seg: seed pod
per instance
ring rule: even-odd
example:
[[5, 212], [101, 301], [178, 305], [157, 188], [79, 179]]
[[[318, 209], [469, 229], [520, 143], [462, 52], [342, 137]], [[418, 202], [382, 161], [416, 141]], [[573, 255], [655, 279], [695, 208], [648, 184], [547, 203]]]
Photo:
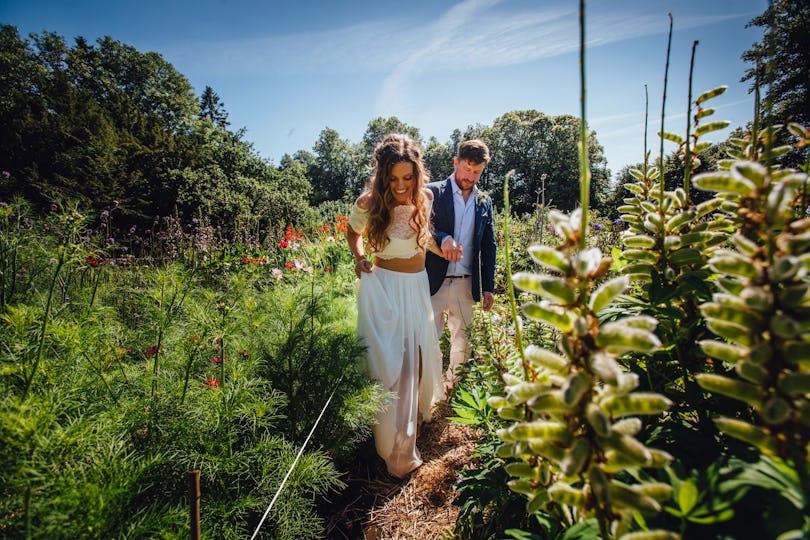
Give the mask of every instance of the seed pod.
[[549, 269], [560, 272], [564, 275], [568, 274], [570, 270], [570, 263], [564, 253], [550, 246], [535, 244], [527, 248], [528, 253], [533, 260], [539, 264]]
[[638, 263], [634, 264], [628, 264], [621, 270], [629, 277], [637, 279], [648, 279], [651, 275], [655, 267], [648, 263]]
[[535, 467], [530, 466], [528, 463], [522, 462], [512, 462], [505, 465], [504, 469], [510, 476], [535, 480], [539, 480], [539, 470]]
[[714, 198], [699, 204], [696, 207], [696, 217], [700, 218], [718, 209], [722, 201], [716, 198]]
[[552, 304], [546, 301], [542, 301], [538, 303], [527, 303], [522, 306], [523, 312], [531, 319], [546, 323], [555, 327], [564, 333], [570, 333], [573, 328], [573, 321], [574, 317], [564, 308], [560, 306]]
[[652, 456], [648, 448], [642, 443], [633, 437], [617, 434], [608, 438], [603, 441], [604, 445], [628, 456], [635, 462], [640, 463], [646, 466], [652, 463]]
[[540, 464], [539, 468], [540, 480], [541, 484], [548, 485], [551, 480], [552, 476], [551, 466], [548, 461], [544, 460]]
[[769, 176], [767, 169], [760, 163], [753, 161], [739, 161], [734, 163], [731, 169], [731, 173], [736, 179], [749, 181], [755, 186], [760, 188], [765, 187]]
[[561, 463], [565, 456], [565, 449], [549, 441], [541, 439], [531, 439], [528, 443], [532, 452], [545, 458], [555, 463]]
[[595, 340], [598, 347], [603, 348], [612, 354], [619, 355], [629, 352], [653, 352], [658, 349], [662, 344], [655, 334], [646, 330], [631, 327], [621, 321], [616, 322], [608, 323], [600, 326]]
[[653, 530], [632, 532], [621, 536], [618, 540], [681, 540], [681, 535], [677, 533], [664, 530], [657, 529]]
[[765, 422], [771, 425], [778, 425], [788, 420], [791, 413], [790, 405], [781, 397], [775, 396], [765, 402], [760, 412]]
[[780, 310], [773, 315], [770, 320], [770, 331], [776, 336], [782, 339], [791, 339], [797, 337], [801, 330], [800, 324]]
[[517, 423], [510, 427], [509, 430], [514, 439], [527, 441], [533, 439], [544, 439], [559, 442], [566, 446], [570, 445], [573, 439], [573, 435], [565, 425], [555, 422], [537, 420], [537, 421]]
[[507, 482], [507, 486], [513, 491], [520, 494], [534, 497], [536, 490], [529, 481], [521, 479], [516, 480], [511, 480]]
[[525, 348], [524, 355], [533, 367], [538, 368], [543, 367], [555, 372], [562, 372], [568, 367], [568, 361], [562, 356], [546, 349], [534, 345], [530, 345]]
[[622, 239], [625, 247], [631, 249], [652, 249], [655, 245], [655, 241], [652, 237], [645, 235], [629, 235]]
[[594, 374], [609, 384], [613, 385], [617, 384], [618, 379], [622, 372], [621, 368], [612, 355], [602, 352], [596, 352], [590, 356], [590, 367]]
[[626, 276], [619, 276], [603, 283], [594, 291], [589, 300], [589, 309], [595, 313], [599, 313], [603, 308], [607, 306], [620, 294], [629, 287], [629, 278]]
[[506, 407], [496, 409], [498, 414], [502, 419], [514, 421], [523, 421], [525, 418], [525, 413], [522, 408]]
[[582, 371], [571, 375], [562, 389], [563, 393], [562, 395], [564, 403], [570, 406], [573, 406], [579, 402], [591, 389], [591, 377]]
[[810, 394], [810, 373], [804, 372], [793, 372], [791, 373], [784, 373], [779, 375], [777, 383], [780, 390], [791, 396], [800, 396], [806, 394]]
[[573, 304], [576, 300], [576, 292], [572, 289], [567, 280], [562, 278], [525, 272], [517, 272], [512, 277], [512, 282], [516, 287], [525, 291], [530, 292], [552, 302], [565, 305]]
[[689, 265], [704, 264], [704, 259], [701, 251], [693, 248], [683, 248], [670, 254], [668, 258], [669, 262], [674, 266], [678, 268]]
[[635, 315], [622, 318], [615, 322], [627, 325], [632, 328], [636, 328], [650, 331], [654, 331], [658, 324], [658, 320], [653, 317], [644, 315]]
[[774, 257], [774, 261], [771, 270], [772, 277], [777, 282], [785, 282], [794, 279], [803, 267], [801, 260], [798, 257], [790, 255], [782, 255]]
[[749, 180], [742, 177], [736, 177], [727, 171], [713, 171], [696, 175], [692, 180], [693, 185], [699, 189], [706, 191], [713, 191], [721, 193], [730, 193], [739, 195], [745, 197], [751, 196], [757, 187]]
[[652, 514], [660, 512], [661, 508], [658, 502], [651, 497], [640, 493], [631, 487], [613, 480], [609, 486], [609, 498], [612, 504], [620, 508], [625, 508], [634, 509], [646, 514]]
[[509, 404], [504, 396], [491, 396], [487, 399], [487, 403], [491, 408], [496, 409], [509, 406]]
[[743, 254], [749, 257], [752, 257], [760, 253], [761, 249], [760, 245], [739, 233], [736, 233], [731, 236], [731, 241], [736, 248]]
[[627, 249], [622, 254], [623, 258], [633, 261], [655, 264], [658, 260], [658, 256], [656, 252], [645, 249]]
[[649, 482], [636, 485], [635, 489], [641, 493], [649, 496], [659, 502], [663, 502], [672, 499], [673, 489], [671, 485], [663, 482]]
[[730, 277], [726, 276], [719, 276], [716, 281], [716, 284], [724, 291], [732, 295], [739, 296], [746, 287], [741, 281], [735, 278]]
[[611, 426], [613, 431], [622, 435], [633, 436], [637, 435], [642, 429], [643, 425], [640, 419], [632, 417], [622, 419], [616, 422]]
[[787, 286], [780, 290], [779, 289], [778, 295], [780, 306], [785, 309], [791, 309], [799, 307], [807, 307], [810, 302], [810, 295], [807, 294], [810, 292], [810, 286], [806, 283], [802, 283], [800, 284]]
[[758, 427], [741, 420], [723, 417], [713, 419], [719, 430], [733, 437], [744, 441], [756, 447], [764, 453], [773, 454], [777, 447], [777, 442], [765, 429]]
[[735, 370], [741, 378], [753, 383], [760, 384], [765, 383], [770, 376], [769, 371], [760, 365], [754, 363], [747, 360], [742, 360], [735, 365]]
[[765, 397], [765, 393], [760, 387], [744, 381], [730, 379], [725, 376], [707, 373], [702, 373], [695, 376], [698, 383], [702, 388], [710, 392], [716, 393], [745, 402], [752, 406], [757, 407], [761, 406], [762, 401]]
[[708, 329], [718, 336], [723, 337], [737, 344], [749, 347], [753, 345], [753, 340], [750, 329], [741, 325], [732, 323], [717, 319], [707, 319], [706, 324]]
[[668, 409], [673, 404], [670, 400], [661, 394], [637, 392], [632, 394], [609, 396], [601, 400], [600, 404], [604, 412], [613, 418], [625, 416], [646, 415], [655, 415], [660, 414]]
[[665, 231], [670, 232], [677, 232], [681, 227], [694, 219], [696, 215], [695, 209], [689, 209], [676, 214], [668, 219], [665, 225]]
[[749, 258], [731, 251], [725, 251], [720, 254], [715, 255], [709, 261], [709, 265], [713, 271], [723, 274], [728, 274], [742, 278], [754, 280], [760, 276], [760, 270], [756, 264]]
[[644, 221], [644, 228], [648, 231], [656, 235], [663, 230], [663, 224], [660, 217], [655, 213], [650, 213], [645, 216]]
[[651, 467], [658, 468], [664, 467], [670, 464], [674, 459], [672, 455], [665, 451], [658, 449], [653, 448], [649, 448], [652, 458], [652, 462]]
[[700, 305], [700, 310], [706, 318], [717, 319], [725, 322], [739, 325], [754, 330], [758, 330], [764, 326], [764, 320], [762, 316], [755, 312], [748, 310], [735, 309], [715, 302], [708, 302]]
[[[547, 384], [534, 382], [522, 382], [516, 385], [507, 387], [507, 391], [510, 393], [510, 397], [513, 396], [521, 403], [528, 401], [547, 391], [549, 387]], [[517, 403], [511, 402], [514, 406]]]
[[598, 502], [604, 505], [608, 502], [610, 481], [608, 477], [599, 465], [593, 465], [588, 472], [588, 480], [592, 493]]
[[740, 298], [747, 307], [760, 311], [768, 311], [772, 308], [774, 301], [774, 294], [762, 287], [756, 286], [748, 286], [740, 293]]
[[580, 474], [588, 460], [590, 456], [591, 450], [590, 445], [586, 439], [582, 438], [577, 438], [565, 454], [561, 464], [561, 468], [564, 475], [569, 476], [574, 476]]
[[590, 325], [587, 317], [583, 316], [577, 316], [574, 321], [574, 335], [581, 338], [589, 334], [590, 330]]
[[592, 402], [587, 404], [586, 409], [586, 419], [596, 435], [600, 437], [609, 437], [611, 425], [606, 415], [604, 414], [599, 406]]
[[552, 411], [559, 411], [568, 412], [572, 410], [571, 406], [565, 403], [563, 399], [563, 394], [561, 390], [557, 390], [544, 393], [529, 401], [528, 404], [533, 413], [548, 413]]
[[515, 443], [503, 443], [496, 449], [496, 456], [503, 458], [509, 458], [514, 457], [514, 453]]
[[587, 498], [583, 490], [575, 488], [561, 482], [557, 482], [548, 488], [548, 493], [552, 500], [558, 503], [579, 508], [584, 508], [587, 503]]
[[730, 363], [734, 363], [747, 356], [748, 349], [741, 347], [731, 344], [715, 340], [702, 340], [697, 342], [704, 353], [713, 358]]

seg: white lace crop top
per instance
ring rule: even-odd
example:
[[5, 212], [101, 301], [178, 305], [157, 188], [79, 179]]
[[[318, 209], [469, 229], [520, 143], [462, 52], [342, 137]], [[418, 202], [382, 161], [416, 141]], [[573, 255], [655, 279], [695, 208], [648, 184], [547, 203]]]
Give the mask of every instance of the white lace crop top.
[[[416, 232], [410, 224], [410, 218], [414, 209], [414, 205], [400, 205], [392, 208], [392, 220], [387, 231], [389, 242], [382, 250], [374, 253], [375, 257], [382, 259], [410, 258], [424, 250], [418, 246]], [[362, 234], [368, 223], [368, 211], [362, 208], [355, 202], [350, 218], [349, 224], [356, 233]], [[432, 200], [424, 200], [427, 207], [427, 214], [430, 215]]]

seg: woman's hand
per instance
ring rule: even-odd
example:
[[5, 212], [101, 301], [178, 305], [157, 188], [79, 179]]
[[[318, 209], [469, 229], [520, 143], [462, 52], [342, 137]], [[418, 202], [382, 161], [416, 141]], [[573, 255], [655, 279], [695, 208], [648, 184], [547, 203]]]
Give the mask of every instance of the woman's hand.
[[372, 272], [372, 264], [367, 258], [363, 257], [356, 261], [355, 268], [354, 268], [356, 276], [359, 278], [361, 274], [361, 272], [370, 273]]

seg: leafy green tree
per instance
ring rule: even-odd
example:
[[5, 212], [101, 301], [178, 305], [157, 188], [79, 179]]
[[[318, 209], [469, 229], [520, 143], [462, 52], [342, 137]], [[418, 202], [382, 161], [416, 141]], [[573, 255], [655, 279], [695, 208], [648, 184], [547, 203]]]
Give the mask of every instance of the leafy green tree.
[[[517, 213], [531, 212], [542, 200], [560, 209], [571, 210], [577, 206], [579, 200], [578, 185], [579, 176], [577, 143], [579, 135], [579, 120], [571, 116], [550, 117], [535, 110], [509, 112], [496, 119], [491, 129], [481, 131], [481, 137], [490, 144], [492, 157], [487, 176], [497, 204], [501, 196], [503, 180], [509, 170], [515, 170], [510, 187], [510, 200], [513, 211]], [[609, 174], [602, 148], [597, 142], [595, 132], [590, 131], [588, 143], [589, 159], [591, 170], [591, 201], [596, 209], [601, 209], [603, 201], [609, 190]]]
[[741, 81], [751, 81], [752, 86], [758, 82], [765, 91], [765, 96], [769, 103], [765, 113], [772, 122], [783, 123], [790, 121], [807, 124], [810, 120], [810, 46], [810, 4], [793, 0], [772, 0], [761, 16], [754, 17], [746, 27], [756, 26], [764, 29], [763, 38], [742, 54], [742, 59], [753, 64], [742, 77]]
[[400, 133], [408, 135], [413, 139], [421, 144], [422, 140], [418, 129], [410, 126], [400, 120], [395, 116], [386, 118], [380, 117], [372, 119], [369, 123], [360, 143], [360, 150], [361, 158], [364, 163], [368, 163], [371, 153], [384, 134], [391, 133]]
[[[453, 172], [453, 158], [455, 154], [456, 145], [452, 140], [445, 144], [438, 141], [435, 137], [431, 137], [425, 146], [424, 151], [424, 160], [432, 181], [440, 181], [445, 179]], [[456, 133], [460, 133], [456, 129]]]
[[308, 175], [313, 187], [311, 201], [313, 205], [317, 205], [324, 201], [337, 200], [359, 194], [355, 192], [358, 184], [363, 185], [359, 180], [362, 175], [359, 169], [355, 150], [348, 141], [340, 138], [338, 132], [330, 128], [325, 128], [320, 134], [318, 139], [313, 147], [314, 160], [308, 168]]
[[200, 99], [200, 118], [208, 118], [216, 125], [223, 128], [227, 128], [230, 124], [228, 120], [228, 115], [225, 109], [225, 106], [218, 95], [210, 86], [206, 86]]

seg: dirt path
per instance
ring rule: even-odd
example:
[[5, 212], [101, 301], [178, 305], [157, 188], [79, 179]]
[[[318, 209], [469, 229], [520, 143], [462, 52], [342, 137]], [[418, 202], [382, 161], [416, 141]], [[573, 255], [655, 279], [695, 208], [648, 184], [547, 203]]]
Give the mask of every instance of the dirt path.
[[405, 480], [399, 481], [387, 474], [382, 460], [374, 454], [372, 445], [364, 452], [347, 479], [348, 488], [341, 494], [341, 501], [334, 501], [334, 512], [327, 526], [327, 538], [337, 540], [435, 540], [452, 531], [458, 515], [458, 508], [452, 504], [456, 494], [453, 489], [460, 471], [472, 461], [471, 455], [476, 447], [477, 435], [473, 428], [453, 423], [446, 419], [454, 413], [446, 402], [438, 408], [431, 422], [423, 426], [417, 443], [425, 463]]

